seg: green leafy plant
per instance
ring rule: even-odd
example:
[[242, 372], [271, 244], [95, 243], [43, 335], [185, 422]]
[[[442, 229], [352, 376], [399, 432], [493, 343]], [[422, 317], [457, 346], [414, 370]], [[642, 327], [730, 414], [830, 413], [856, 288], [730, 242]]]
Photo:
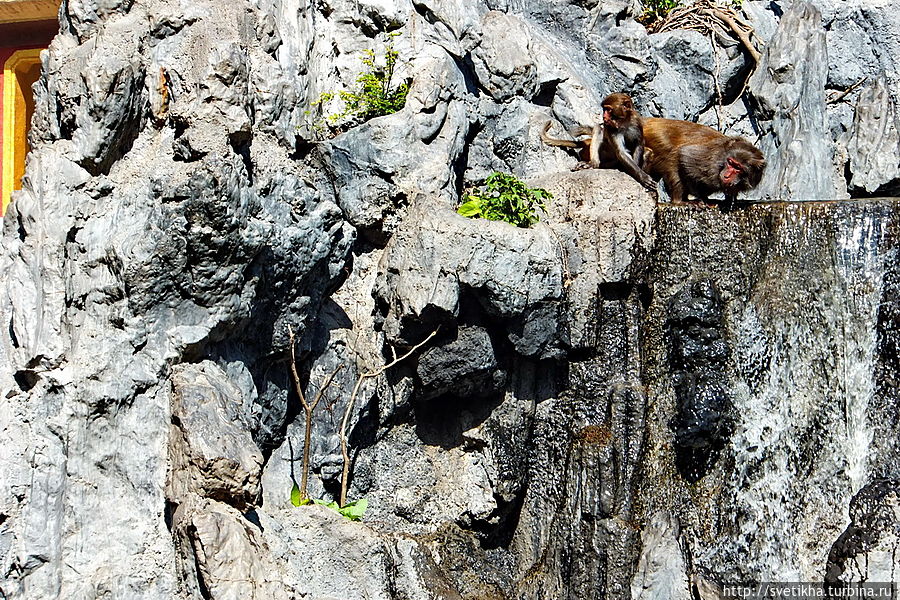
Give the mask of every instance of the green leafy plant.
[[546, 210], [545, 201], [552, 199], [552, 195], [542, 188], [530, 188], [514, 176], [499, 172], [495, 172], [486, 178], [482, 189], [477, 193], [467, 194], [467, 200], [456, 211], [463, 216], [473, 218], [480, 217], [497, 221], [503, 221], [519, 227], [529, 227], [539, 221], [537, 209]]
[[313, 499], [314, 503], [336, 511], [343, 516], [353, 521], [361, 520], [368, 506], [368, 500], [364, 498], [348, 503], [341, 508], [336, 501], [327, 502], [323, 500]]
[[[399, 52], [394, 49], [393, 42], [389, 42], [386, 46], [383, 60], [379, 62], [374, 51], [370, 49], [364, 50], [361, 60], [367, 69], [356, 79], [357, 87], [349, 91], [340, 91], [337, 95], [344, 103], [344, 109], [340, 112], [327, 116], [325, 120], [334, 127], [344, 121], [364, 122], [373, 118], [394, 113], [404, 108], [410, 84], [408, 80], [396, 85], [392, 83], [399, 58]], [[336, 96], [335, 92], [325, 92], [311, 105], [319, 106], [332, 101]], [[321, 130], [321, 123], [313, 126]], [[398, 34], [388, 34], [392, 37]]]
[[681, 5], [681, 0], [643, 0], [644, 11], [639, 20], [646, 25], [664, 18], [673, 10]]
[[368, 506], [368, 500], [364, 498], [350, 502], [341, 507], [336, 501], [327, 501], [319, 499], [311, 499], [302, 497], [298, 486], [295, 483], [291, 491], [291, 501], [293, 505], [298, 507], [311, 504], [321, 505], [337, 512], [346, 518], [353, 521], [357, 521], [361, 520]]

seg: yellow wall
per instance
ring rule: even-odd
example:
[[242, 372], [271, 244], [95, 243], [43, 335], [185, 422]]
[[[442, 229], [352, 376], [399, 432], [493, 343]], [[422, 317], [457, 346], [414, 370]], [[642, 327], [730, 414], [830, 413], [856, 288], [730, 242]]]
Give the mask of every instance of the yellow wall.
[[55, 19], [59, 6], [59, 0], [0, 0], [0, 23], [13, 22], [20, 22], [51, 19]]
[[14, 52], [3, 66], [3, 89], [2, 168], [2, 196], [0, 196], [0, 214], [4, 214], [13, 190], [20, 188], [25, 166], [25, 159], [28, 149], [27, 133], [34, 108], [34, 103], [31, 86], [40, 76], [40, 49], [30, 49]]

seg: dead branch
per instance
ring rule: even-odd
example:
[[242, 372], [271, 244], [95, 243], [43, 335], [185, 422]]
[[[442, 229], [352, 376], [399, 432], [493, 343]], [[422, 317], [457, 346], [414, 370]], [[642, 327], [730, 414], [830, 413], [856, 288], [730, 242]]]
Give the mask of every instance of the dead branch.
[[302, 500], [307, 500], [308, 473], [311, 442], [312, 413], [322, 398], [325, 391], [331, 384], [335, 376], [345, 365], [339, 365], [326, 379], [324, 383], [317, 392], [312, 403], [308, 403], [303, 392], [296, 365], [295, 350], [295, 340], [292, 328], [288, 324], [289, 341], [291, 348], [291, 371], [295, 388], [305, 412], [305, 432], [303, 450], [300, 491]]
[[741, 19], [733, 8], [719, 5], [713, 0], [702, 0], [691, 5], [673, 10], [663, 19], [649, 25], [648, 30], [652, 33], [660, 33], [677, 29], [694, 30], [706, 35], [712, 32], [719, 34], [724, 33], [729, 33], [741, 43], [755, 63], [758, 64], [762, 55], [752, 42], [751, 36], [755, 33], [753, 27]]
[[340, 499], [339, 503], [341, 507], [345, 506], [348, 486], [350, 462], [348, 449], [347, 428], [352, 411], [357, 397], [362, 385], [366, 379], [378, 377], [390, 368], [407, 358], [424, 345], [437, 334], [440, 328], [436, 328], [433, 332], [403, 355], [399, 357], [396, 356], [396, 351], [391, 347], [393, 359], [392, 361], [374, 370], [365, 372], [360, 374], [354, 387], [343, 416], [339, 432], [343, 462]]
[[864, 77], [858, 81], [850, 86], [845, 90], [833, 98], [828, 99], [825, 104], [833, 104], [837, 103], [841, 101], [864, 83], [867, 81], [868, 77]]
[[753, 32], [752, 28], [745, 29], [739, 26], [737, 22], [732, 17], [734, 13], [731, 9], [723, 9], [719, 7], [707, 9], [704, 12], [718, 19], [727, 26], [741, 42], [751, 57], [753, 58], [754, 62], [758, 64], [761, 58], [761, 54], [755, 47], [750, 39], [749, 34]]

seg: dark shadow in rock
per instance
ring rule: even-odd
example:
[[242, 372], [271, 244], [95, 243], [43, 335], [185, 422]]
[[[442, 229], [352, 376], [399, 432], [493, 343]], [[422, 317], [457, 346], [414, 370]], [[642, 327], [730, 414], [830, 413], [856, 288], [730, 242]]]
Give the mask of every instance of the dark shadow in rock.
[[447, 450], [460, 447], [468, 443], [462, 433], [482, 424], [503, 401], [503, 394], [499, 393], [491, 397], [483, 397], [471, 396], [464, 398], [449, 395], [423, 402], [414, 400], [413, 405], [417, 436], [426, 445], [437, 446]]

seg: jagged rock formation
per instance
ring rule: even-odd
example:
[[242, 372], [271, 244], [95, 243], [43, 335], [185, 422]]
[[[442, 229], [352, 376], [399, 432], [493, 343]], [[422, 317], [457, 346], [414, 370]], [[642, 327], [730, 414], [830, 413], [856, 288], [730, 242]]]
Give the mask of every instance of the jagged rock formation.
[[[644, 114], [722, 122], [732, 134], [761, 135], [772, 166], [759, 194], [814, 201], [897, 189], [896, 121], [898, 17], [888, 1], [743, 2], [766, 49], [746, 97], [741, 95], [751, 61], [733, 40], [721, 46], [690, 30], [651, 35], [635, 20], [638, 2], [361, 1], [71, 0], [61, 7], [60, 32], [44, 56], [25, 182], [4, 219], [0, 297], [0, 594], [9, 599], [92, 598], [687, 598], [694, 587], [754, 578], [857, 580], [887, 573], [896, 532], [898, 326], [897, 209], [888, 201], [753, 206], [727, 213], [706, 207], [658, 205], [636, 182], [615, 171], [568, 171], [575, 158], [540, 143], [537, 132], [549, 118], [565, 126], [591, 122], [607, 92], [629, 91]], [[412, 83], [401, 111], [324, 136], [318, 120], [340, 109], [320, 94], [353, 86], [368, 48], [380, 56], [390, 42], [401, 55], [397, 76]], [[350, 497], [370, 500], [364, 523], [353, 523], [322, 507], [294, 507], [289, 495], [299, 470], [305, 424], [289, 374], [288, 325], [295, 333], [304, 395], [313, 397], [340, 365], [312, 421], [311, 497], [336, 497], [341, 484], [340, 421], [349, 410]], [[542, 222], [530, 230], [455, 215], [461, 191], [499, 168], [554, 193]], [[435, 331], [428, 345], [382, 375], [359, 381]], [[864, 75], [872, 81], [829, 103]], [[731, 104], [717, 108], [715, 81]]]

